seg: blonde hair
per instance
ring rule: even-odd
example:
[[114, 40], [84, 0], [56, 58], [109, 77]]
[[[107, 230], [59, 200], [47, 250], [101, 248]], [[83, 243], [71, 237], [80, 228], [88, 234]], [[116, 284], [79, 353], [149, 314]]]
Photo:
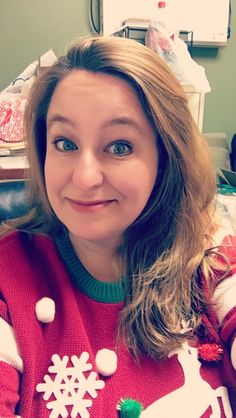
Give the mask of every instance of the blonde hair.
[[124, 238], [119, 251], [126, 260], [128, 277], [126, 302], [120, 315], [118, 335], [124, 338], [129, 348], [136, 354], [143, 351], [156, 358], [166, 356], [170, 350], [179, 346], [189, 333], [184, 328], [198, 329], [201, 323], [202, 307], [206, 302], [202, 289], [201, 274], [203, 270], [207, 281], [211, 278], [211, 259], [206, 256], [212, 225], [210, 209], [215, 193], [215, 177], [206, 143], [197, 128], [189, 110], [186, 96], [181, 86], [168, 66], [153, 52], [146, 47], [134, 41], [113, 37], [97, 37], [82, 40], [73, 44], [66, 55], [58, 59], [56, 63], [41, 75], [34, 86], [26, 113], [26, 132], [28, 140], [33, 192], [34, 209], [26, 218], [14, 224], [18, 227], [23, 227], [40, 232], [49, 233], [60, 225], [50, 206], [47, 196], [44, 179], [44, 165], [46, 150], [46, 117], [51, 98], [58, 83], [72, 71], [79, 69], [94, 72], [108, 73], [126, 79], [135, 90], [143, 106], [144, 111], [156, 132], [159, 161], [157, 180], [148, 203], [141, 214], [124, 234]]

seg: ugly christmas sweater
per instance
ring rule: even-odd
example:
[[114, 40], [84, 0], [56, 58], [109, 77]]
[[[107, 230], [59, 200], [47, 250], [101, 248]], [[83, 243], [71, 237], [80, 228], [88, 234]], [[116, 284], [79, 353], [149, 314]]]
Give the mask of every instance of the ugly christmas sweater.
[[[106, 283], [95, 280], [82, 266], [73, 250], [69, 240], [62, 238], [57, 241], [57, 245], [49, 238], [37, 235], [33, 236], [25, 233], [13, 233], [1, 240], [0, 249], [0, 417], [43, 418], [77, 417], [82, 418], [116, 418], [120, 417], [133, 418], [162, 418], [177, 417], [181, 418], [236, 417], [232, 404], [235, 393], [236, 381], [235, 331], [236, 327], [236, 301], [231, 296], [236, 290], [236, 281], [233, 275], [224, 280], [216, 289], [214, 296], [218, 312], [221, 334], [225, 346], [222, 361], [208, 362], [199, 359], [199, 350], [187, 343], [164, 360], [156, 361], [141, 355], [139, 363], [135, 362], [132, 356], [123, 345], [116, 342], [116, 329], [118, 316], [123, 305], [124, 293], [122, 281], [117, 283]], [[231, 402], [229, 398], [229, 389], [231, 389]]]

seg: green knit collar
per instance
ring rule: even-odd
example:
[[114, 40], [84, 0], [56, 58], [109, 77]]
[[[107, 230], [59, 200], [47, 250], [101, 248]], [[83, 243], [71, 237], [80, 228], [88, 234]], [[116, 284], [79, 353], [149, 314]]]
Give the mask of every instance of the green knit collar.
[[125, 293], [124, 289], [125, 279], [121, 279], [120, 281], [113, 283], [109, 283], [100, 281], [94, 278], [86, 269], [82, 264], [76, 254], [67, 233], [63, 232], [55, 237], [56, 246], [71, 276], [73, 283], [85, 294], [94, 300], [99, 302], [110, 303], [118, 303], [123, 301]]

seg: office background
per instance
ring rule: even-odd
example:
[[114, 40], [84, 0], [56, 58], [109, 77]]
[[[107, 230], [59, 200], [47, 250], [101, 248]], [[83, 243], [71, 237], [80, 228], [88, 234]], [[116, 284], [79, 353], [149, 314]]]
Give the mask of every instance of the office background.
[[[56, 54], [62, 54], [70, 41], [77, 37], [90, 35], [92, 31], [89, 15], [89, 0], [1, 0], [0, 29], [0, 90], [6, 87], [29, 64], [49, 49], [52, 48]], [[226, 47], [216, 48], [193, 48], [192, 57], [200, 64], [204, 66], [212, 91], [206, 95], [203, 128], [203, 132], [226, 132], [229, 144], [236, 129], [236, 107], [235, 103], [236, 97], [236, 8], [233, 3], [231, 23], [231, 36]], [[96, 1], [94, 1], [94, 13], [96, 22], [97, 13]]]

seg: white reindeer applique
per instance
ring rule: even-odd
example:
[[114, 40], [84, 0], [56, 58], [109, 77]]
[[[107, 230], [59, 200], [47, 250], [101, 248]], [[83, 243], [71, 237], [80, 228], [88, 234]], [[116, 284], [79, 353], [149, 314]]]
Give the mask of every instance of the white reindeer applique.
[[182, 368], [184, 375], [184, 385], [153, 403], [144, 410], [141, 415], [141, 418], [166, 418], [175, 416], [175, 418], [200, 418], [207, 410], [210, 406], [212, 410], [211, 414], [211, 418], [222, 418], [220, 404], [218, 398], [221, 398], [222, 403], [224, 410], [225, 418], [233, 418], [232, 412], [229, 401], [227, 389], [223, 386], [217, 388], [216, 390], [211, 387], [210, 384], [203, 380], [200, 374], [201, 363], [198, 359], [198, 353], [196, 348], [191, 347], [186, 343], [180, 349], [170, 353], [169, 357], [177, 354], [179, 362]]

